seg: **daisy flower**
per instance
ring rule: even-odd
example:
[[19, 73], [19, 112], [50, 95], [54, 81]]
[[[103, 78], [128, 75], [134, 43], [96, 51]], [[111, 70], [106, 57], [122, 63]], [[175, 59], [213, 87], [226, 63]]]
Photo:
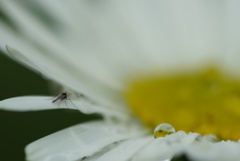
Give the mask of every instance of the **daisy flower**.
[[237, 161], [240, 157], [240, 145], [237, 141], [240, 137], [240, 83], [239, 78], [240, 2], [236, 0], [184, 0], [180, 1], [174, 0], [73, 0], [67, 1], [47, 0], [25, 1], [9, 0], [1, 0], [0, 5], [1, 16], [0, 27], [0, 40], [1, 48], [8, 56], [40, 74], [47, 79], [62, 86], [63, 92], [52, 101], [50, 96], [23, 96], [7, 99], [0, 102], [0, 108], [5, 110], [26, 111], [67, 108], [77, 109], [86, 114], [97, 113], [103, 116], [102, 120], [89, 122], [70, 127], [33, 142], [26, 147], [26, 159], [37, 161], [73, 161], [77, 160], [92, 161], [104, 161], [108, 160], [125, 161], [170, 161], [183, 154], [187, 160], [200, 161]]

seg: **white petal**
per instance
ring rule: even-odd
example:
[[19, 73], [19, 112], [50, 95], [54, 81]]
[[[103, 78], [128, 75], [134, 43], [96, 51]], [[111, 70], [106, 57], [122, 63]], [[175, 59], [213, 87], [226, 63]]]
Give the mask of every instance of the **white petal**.
[[[56, 109], [58, 108], [58, 104], [53, 104], [51, 98], [52, 97], [40, 96], [21, 96], [23, 97], [19, 97], [11, 98], [0, 101], [0, 109], [8, 110], [13, 111], [30, 111], [43, 110]], [[59, 105], [59, 107], [62, 107], [64, 105]]]
[[99, 121], [97, 122], [84, 123], [76, 126], [71, 127], [48, 136], [36, 141], [32, 143], [26, 147], [27, 160], [42, 161], [54, 161], [58, 159], [62, 161], [71, 161], [80, 159], [86, 157], [90, 156], [102, 150], [103, 148], [116, 142], [138, 136], [138, 134], [134, 133], [130, 133], [123, 127], [118, 126], [110, 124], [103, 122]]
[[124, 141], [120, 143], [115, 147], [106, 152], [100, 156], [97, 156], [99, 157], [93, 159], [89, 159], [89, 160], [100, 161], [106, 161], [110, 160], [119, 161], [127, 161], [131, 159], [135, 154], [136, 153], [141, 149], [147, 144], [149, 143], [152, 138], [153, 137], [146, 137], [140, 138], [142, 137], [138, 137], [134, 139], [130, 139], [126, 141]]
[[187, 134], [186, 133], [182, 131], [178, 131], [178, 132], [171, 135], [169, 135], [165, 137], [160, 137], [156, 139], [152, 139], [152, 140], [146, 147], [141, 150], [134, 156], [132, 160], [135, 161], [143, 161], [147, 160], [156, 161], [166, 161], [172, 159], [173, 156], [177, 153], [179, 153], [193, 144], [198, 134], [195, 133]]
[[[16, 3], [8, 1], [3, 1], [4, 3], [2, 5], [4, 9], [7, 13], [5, 14], [12, 15], [13, 20], [17, 23], [20, 23], [18, 27], [22, 29], [27, 36], [13, 35], [9, 29], [1, 23], [1, 28], [0, 32], [2, 36], [1, 45], [5, 44], [9, 44], [8, 51], [21, 61], [29, 61], [21, 63], [27, 64], [31, 61], [38, 70], [48, 78], [53, 80], [59, 83], [72, 89], [76, 90], [80, 93], [83, 93], [109, 106], [117, 106], [120, 97], [118, 97], [119, 93], [113, 87], [109, 88], [111, 83], [104, 79], [106, 81], [100, 81], [101, 75], [103, 76], [105, 72], [98, 66], [96, 67], [94, 62], [85, 61], [88, 58], [84, 58], [84, 51], [81, 51], [81, 47], [76, 50], [71, 49], [73, 48], [67, 48], [66, 45], [58, 41], [58, 38], [52, 36], [39, 22], [33, 23], [32, 20], [35, 22], [36, 17], [35, 19], [30, 13], [26, 13], [26, 10]], [[83, 67], [80, 66], [86, 63], [90, 66], [89, 70], [94, 70], [93, 75], [90, 71]], [[9, 47], [11, 46], [15, 47], [21, 51], [21, 53], [14, 49]], [[81, 56], [77, 58], [75, 54], [76, 53], [80, 54]], [[34, 36], [29, 40], [28, 36]], [[109, 73], [107, 77], [110, 77]], [[28, 59], [21, 59], [26, 58]]]
[[36, 72], [41, 72], [41, 70], [26, 57], [23, 55], [19, 53], [19, 52], [8, 46], [6, 46], [6, 50], [7, 50], [10, 55], [11, 53], [12, 58], [19, 62], [24, 64], [25, 65], [29, 68], [35, 71]]
[[[42, 73], [47, 77], [52, 79], [69, 88], [79, 92], [85, 94], [92, 99], [103, 104], [105, 104], [105, 108], [108, 108], [108, 110], [117, 110], [120, 112], [124, 112], [127, 110], [118, 102], [122, 99], [121, 98], [118, 93], [113, 91], [105, 86], [101, 86], [98, 82], [97, 84], [94, 80], [91, 80], [81, 74], [81, 73], [76, 74], [72, 74], [66, 66], [62, 66], [58, 63], [52, 60], [46, 59], [48, 58], [39, 54], [32, 57], [28, 57], [28, 58], [23, 54], [12, 48], [8, 46], [7, 47], [9, 53], [23, 63], [28, 65]], [[88, 82], [87, 84], [79, 82], [79, 79], [81, 79], [81, 81], [85, 81]], [[119, 107], [120, 106], [123, 108], [117, 108], [115, 107]], [[103, 107], [104, 106], [99, 106], [99, 108]]]
[[239, 161], [240, 154], [239, 156], [240, 150], [240, 143], [238, 142], [234, 142], [229, 141], [225, 142], [221, 142], [215, 143], [205, 142], [198, 144], [194, 144], [188, 147], [183, 153], [185, 153], [191, 160], [198, 161], [229, 161]]
[[231, 69], [227, 71], [229, 74], [229, 71], [238, 76], [239, 76], [239, 67], [240, 54], [239, 56], [240, 46], [239, 44], [240, 40], [240, 29], [239, 31], [240, 25], [240, 21], [239, 17], [240, 13], [239, 6], [240, 8], [240, 1], [236, 0], [235, 0], [226, 1], [229, 3], [226, 3], [226, 26], [225, 24], [226, 30], [226, 38], [224, 39], [226, 47], [225, 52], [225, 53], [220, 60], [222, 64], [222, 65], [226, 65], [227, 68], [229, 68]]
[[132, 161], [144, 161], [148, 160], [155, 161], [163, 161], [172, 158], [174, 153], [171, 147], [166, 143], [160, 139], [154, 139], [156, 140], [152, 140], [149, 144], [141, 150], [133, 157]]
[[[78, 42], [77, 48], [73, 48], [73, 46], [68, 46], [66, 42], [61, 42], [59, 37], [53, 35], [50, 29], [46, 27], [40, 19], [36, 19], [28, 8], [21, 4], [16, 1], [3, 1], [3, 9], [7, 15], [11, 15], [11, 19], [17, 24], [17, 26], [21, 31], [24, 36], [22, 37], [26, 37], [25, 41], [27, 41], [37, 48], [42, 48], [42, 54], [48, 53], [47, 56], [50, 57], [57, 57], [63, 61], [68, 62], [72, 65], [75, 66], [75, 70], [78, 69], [84, 69], [88, 76], [91, 76], [93, 80], [96, 79], [100, 82], [108, 86], [113, 85], [112, 88], [119, 86], [110, 79], [113, 75], [112, 74], [117, 74], [113, 71], [111, 76], [105, 73], [110, 69], [109, 66], [105, 67], [103, 71], [101, 67], [106, 65], [104, 63], [100, 63], [100, 66], [95, 65], [100, 60], [95, 61], [96, 63], [92, 62], [86, 62], [86, 59], [90, 60], [90, 58], [85, 58], [85, 55], [89, 55], [87, 51], [84, 50], [83, 42], [79, 43], [79, 41], [75, 40], [70, 43]], [[19, 50], [28, 56], [34, 53], [25, 53], [25, 51]], [[94, 61], [95, 59], [100, 54], [93, 53], [96, 57], [90, 61]], [[72, 31], [68, 27], [67, 32]], [[82, 35], [78, 35], [78, 36], [82, 38]], [[4, 41], [9, 44], [10, 42]], [[55, 25], [61, 25], [60, 23]], [[99, 56], [100, 59], [103, 56]], [[84, 67], [88, 65], [88, 68]], [[65, 8], [61, 8], [65, 10]], [[72, 4], [72, 2], [69, 3]]]
[[81, 99], [70, 99], [70, 98], [62, 100], [59, 100], [53, 103], [52, 101], [57, 98], [52, 97], [42, 96], [23, 96], [19, 97], [16, 97], [7, 99], [0, 101], [0, 109], [12, 111], [35, 111], [40, 110], [59, 109], [59, 108], [72, 109], [79, 110], [86, 114], [96, 113], [100, 113], [107, 116], [114, 116], [119, 118], [120, 116], [123, 120], [123, 118], [127, 116], [122, 113], [117, 112], [119, 111], [110, 110], [106, 107], [94, 104], [83, 98]]

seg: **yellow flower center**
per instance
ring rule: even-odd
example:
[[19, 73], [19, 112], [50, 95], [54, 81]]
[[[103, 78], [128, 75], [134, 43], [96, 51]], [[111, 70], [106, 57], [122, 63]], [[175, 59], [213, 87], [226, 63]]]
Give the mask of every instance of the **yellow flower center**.
[[152, 76], [144, 77], [130, 81], [129, 87], [126, 93], [126, 99], [135, 114], [148, 126], [155, 127], [162, 123], [167, 123], [172, 125], [177, 130], [183, 130], [187, 132], [196, 132], [202, 134], [213, 134], [221, 139], [228, 140], [226, 139], [236, 140], [240, 139], [240, 80], [235, 79], [225, 75], [214, 68], [208, 68], [204, 70], [196, 72], [180, 74], [160, 76]]

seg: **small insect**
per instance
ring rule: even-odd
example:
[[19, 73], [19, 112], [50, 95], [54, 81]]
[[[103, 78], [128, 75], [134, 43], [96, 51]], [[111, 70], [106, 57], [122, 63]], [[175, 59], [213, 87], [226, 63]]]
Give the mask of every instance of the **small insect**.
[[57, 97], [56, 95], [56, 99], [55, 99], [51, 102], [54, 103], [59, 100], [63, 101], [63, 100], [68, 98], [67, 93], [66, 92], [62, 92], [64, 93], [60, 93]]
[[72, 101], [67, 97], [71, 95], [66, 93], [67, 92], [63, 92], [61, 93], [55, 97], [55, 99], [51, 102], [53, 103], [57, 102], [59, 99], [59, 102], [58, 107], [59, 107], [62, 101], [65, 100], [65, 103], [68, 108], [68, 106], [66, 102], [68, 99], [72, 104], [72, 105], [76, 107], [76, 108], [78, 107], [74, 105]]

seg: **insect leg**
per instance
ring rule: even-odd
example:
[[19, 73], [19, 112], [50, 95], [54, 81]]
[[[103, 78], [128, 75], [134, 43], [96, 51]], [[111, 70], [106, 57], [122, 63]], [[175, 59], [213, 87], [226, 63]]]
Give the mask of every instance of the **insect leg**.
[[65, 99], [68, 100], [69, 100], [73, 106], [77, 109], [79, 108], [69, 99]]

